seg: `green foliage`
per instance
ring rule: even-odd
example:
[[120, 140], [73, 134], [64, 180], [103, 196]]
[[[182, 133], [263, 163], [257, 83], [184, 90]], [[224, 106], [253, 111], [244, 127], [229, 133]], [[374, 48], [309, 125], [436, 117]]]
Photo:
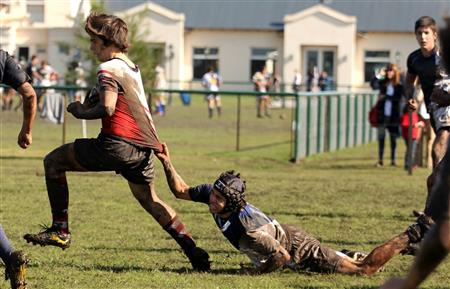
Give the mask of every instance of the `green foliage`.
[[130, 59], [138, 65], [140, 70], [143, 82], [145, 88], [149, 89], [153, 86], [153, 82], [155, 77], [155, 68], [157, 64], [158, 59], [156, 58], [158, 57], [151, 48], [150, 44], [142, 40], [149, 32], [149, 29], [141, 25], [143, 19], [149, 12], [144, 10], [138, 14], [133, 16], [125, 17], [124, 20], [127, 23], [129, 31], [129, 40], [130, 46], [128, 55]]
[[[47, 153], [60, 145], [63, 128], [38, 119], [34, 127], [33, 145], [25, 151], [16, 146], [17, 133], [20, 129], [21, 114], [3, 111], [0, 115], [2, 147], [0, 145], [1, 165], [0, 215], [1, 223], [15, 248], [26, 251], [31, 257], [28, 282], [30, 288], [55, 288], [88, 289], [181, 288], [203, 289], [220, 288], [324, 288], [335, 289], [378, 288], [388, 277], [405, 275], [413, 259], [409, 256], [399, 256], [387, 263], [385, 271], [371, 277], [314, 274], [287, 270], [260, 276], [247, 276], [239, 273], [240, 263], [249, 264], [249, 260], [233, 248], [219, 232], [205, 205], [175, 199], [168, 190], [161, 166], [156, 162], [156, 187], [159, 197], [173, 207], [196, 239], [199, 245], [209, 251], [213, 261], [211, 273], [195, 273], [177, 245], [140, 206], [130, 193], [127, 182], [113, 172], [71, 172], [67, 174], [70, 191], [70, 228], [73, 239], [72, 247], [64, 251], [56, 248], [30, 246], [20, 237], [25, 233], [39, 231], [38, 223], [50, 223], [51, 217], [45, 184], [42, 160]], [[254, 98], [242, 98], [241, 151], [235, 152], [236, 128], [236, 98], [223, 97], [223, 114], [221, 118], [207, 119], [207, 106], [202, 95], [193, 95], [190, 107], [182, 107], [177, 94], [164, 118], [154, 116], [160, 139], [168, 143], [174, 165], [187, 184], [194, 185], [213, 181], [223, 170], [236, 169], [246, 179], [249, 201], [282, 223], [292, 223], [319, 238], [323, 244], [336, 249], [352, 249], [368, 251], [403, 230], [413, 221], [410, 210], [423, 208], [426, 192], [425, 184], [429, 169], [419, 168], [411, 177], [400, 167], [376, 168], [376, 143], [342, 151], [313, 156], [296, 165], [288, 162], [291, 120], [276, 117], [282, 114], [289, 116], [289, 110], [273, 110], [271, 119], [256, 119]], [[448, 288], [450, 281], [450, 263], [447, 259], [420, 288]], [[81, 137], [81, 121], [67, 116], [66, 131], [68, 141]], [[87, 121], [88, 137], [94, 137], [98, 134], [100, 121]], [[405, 146], [400, 142], [398, 156], [401, 165]], [[0, 288], [8, 288], [8, 283], [0, 279]]]
[[[161, 56], [154, 51], [149, 44], [143, 40], [145, 35], [149, 33], [149, 30], [141, 25], [142, 22], [148, 11], [144, 11], [135, 15], [127, 17], [123, 19], [128, 25], [128, 38], [130, 45], [129, 53], [128, 54], [131, 60], [139, 66], [145, 89], [149, 89], [152, 87], [155, 75], [154, 69]], [[99, 62], [90, 51], [90, 41], [88, 36], [84, 29], [86, 19], [77, 19], [77, 23], [79, 23], [77, 31], [75, 33], [75, 40], [74, 49], [80, 49], [83, 61], [91, 62], [91, 67], [87, 72], [87, 80], [90, 87], [96, 83], [96, 69], [99, 64]], [[107, 13], [103, 2], [92, 1], [92, 11], [104, 12]], [[73, 73], [75, 72], [69, 70], [69, 79], [71, 79]]]

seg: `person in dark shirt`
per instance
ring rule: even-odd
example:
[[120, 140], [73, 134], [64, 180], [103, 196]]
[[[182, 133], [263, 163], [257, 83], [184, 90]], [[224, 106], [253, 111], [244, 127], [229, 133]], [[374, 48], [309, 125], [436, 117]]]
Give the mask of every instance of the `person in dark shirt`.
[[291, 225], [280, 224], [274, 219], [268, 216], [256, 207], [247, 202], [245, 193], [246, 184], [239, 174], [229, 171], [222, 173], [213, 184], [203, 184], [196, 186], [188, 186], [177, 172], [172, 164], [167, 146], [163, 143], [163, 151], [155, 153], [163, 165], [169, 187], [174, 195], [178, 198], [207, 204], [216, 224], [223, 234], [234, 247], [249, 257], [255, 267], [246, 272], [255, 273], [267, 273], [283, 267], [287, 267], [297, 270], [303, 270], [316, 272], [371, 275], [379, 271], [386, 262], [396, 255], [403, 252], [414, 237], [410, 231], [412, 227], [371, 251], [367, 256], [361, 252], [347, 251], [346, 253], [334, 250], [323, 245], [315, 238], [302, 230]]
[[[8, 85], [19, 92], [23, 99], [23, 117], [22, 126], [18, 136], [17, 144], [24, 149], [28, 148], [32, 143], [32, 126], [36, 112], [36, 93], [31, 85], [29, 76], [23, 71], [18, 63], [4, 50], [0, 50], [0, 83]], [[26, 285], [25, 276], [28, 259], [25, 253], [13, 249], [0, 223], [0, 256], [4, 263], [6, 268], [6, 277], [10, 279], [12, 289], [24, 289]]]
[[408, 67], [405, 86], [406, 97], [409, 98], [409, 105], [413, 110], [417, 110], [417, 104], [416, 100], [412, 98], [415, 82], [419, 81], [424, 95], [424, 99], [427, 109], [431, 116], [431, 124], [436, 135], [432, 150], [433, 170], [427, 180], [427, 186], [428, 194], [424, 212], [429, 215], [427, 207], [430, 199], [430, 193], [436, 177], [435, 168], [442, 158], [447, 150], [447, 144], [450, 134], [450, 96], [447, 90], [447, 84], [449, 84], [450, 80], [441, 64], [441, 58], [437, 42], [437, 29], [435, 20], [431, 17], [427, 16], [422, 16], [415, 23], [415, 35], [420, 48], [411, 53], [408, 57], [407, 62]]
[[[415, 289], [423, 282], [446, 257], [450, 250], [450, 151], [447, 150], [442, 160], [436, 167], [436, 181], [431, 191], [428, 209], [430, 216], [434, 219], [436, 223], [430, 230], [425, 237], [413, 264], [405, 278], [392, 278], [380, 287], [383, 289]], [[440, 33], [443, 49], [443, 62], [447, 71], [450, 70], [450, 19], [446, 19], [446, 27]]]
[[384, 166], [383, 158], [386, 132], [386, 129], [389, 133], [391, 153], [390, 155], [391, 166], [396, 166], [396, 153], [397, 141], [396, 141], [400, 134], [399, 128], [400, 120], [400, 105], [403, 95], [403, 86], [400, 80], [400, 73], [397, 65], [391, 63], [386, 66], [386, 76], [380, 83], [380, 91], [378, 103], [378, 124], [377, 128], [378, 142], [378, 159], [377, 166]]

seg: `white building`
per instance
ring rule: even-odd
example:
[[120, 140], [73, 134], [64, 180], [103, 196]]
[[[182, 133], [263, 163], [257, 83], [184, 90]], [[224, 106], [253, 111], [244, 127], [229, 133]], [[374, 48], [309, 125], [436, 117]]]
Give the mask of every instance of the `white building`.
[[[123, 17], [142, 15], [141, 27], [146, 31], [145, 38], [151, 49], [159, 50], [162, 56], [160, 60], [166, 71], [168, 79], [190, 82], [199, 78], [208, 66], [215, 65], [226, 82], [236, 84], [228, 88], [249, 88], [238, 83], [248, 83], [253, 72], [268, 60], [272, 60], [274, 72], [280, 75], [284, 82], [291, 83], [296, 69], [305, 76], [309, 70], [327, 71], [340, 87], [366, 85], [375, 70], [389, 62], [397, 63], [401, 68], [406, 69], [406, 59], [410, 52], [418, 48], [413, 32], [415, 20], [423, 15], [430, 15], [440, 22], [444, 12], [450, 10], [449, 1], [384, 1], [380, 2], [374, 1], [260, 1], [171, 1], [157, 0], [150, 2], [139, 0], [115, 1], [105, 0], [107, 11]], [[47, 60], [58, 70], [64, 73], [67, 63], [74, 55], [67, 54], [67, 48], [62, 43], [74, 41], [74, 15], [86, 15], [90, 8], [89, 0], [2, 0], [0, 16], [1, 32], [0, 46], [20, 57], [30, 57], [33, 53]]]

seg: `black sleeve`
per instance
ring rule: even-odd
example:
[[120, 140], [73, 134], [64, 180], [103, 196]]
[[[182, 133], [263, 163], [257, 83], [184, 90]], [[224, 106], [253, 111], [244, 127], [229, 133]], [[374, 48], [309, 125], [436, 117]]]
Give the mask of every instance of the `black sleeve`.
[[188, 192], [192, 201], [197, 202], [206, 203], [204, 204], [209, 204], [209, 198], [212, 191], [213, 186], [210, 184], [204, 184], [194, 187], [190, 187]]
[[23, 83], [28, 81], [29, 83], [30, 79], [29, 76], [24, 72], [20, 66], [10, 55], [6, 54], [6, 58], [4, 60], [4, 65], [2, 83], [3, 83], [12, 87], [17, 90], [17, 88], [23, 84]]
[[412, 52], [408, 57], [407, 60], [407, 71], [408, 73], [413, 75], [417, 75], [417, 73], [414, 68], [413, 63], [413, 59], [414, 57]]

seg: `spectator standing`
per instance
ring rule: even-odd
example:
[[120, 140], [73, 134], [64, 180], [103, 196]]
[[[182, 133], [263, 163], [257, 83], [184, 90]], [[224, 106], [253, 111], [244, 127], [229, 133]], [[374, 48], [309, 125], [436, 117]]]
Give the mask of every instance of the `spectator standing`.
[[36, 55], [32, 55], [32, 56], [26, 67], [26, 72], [31, 79], [31, 84], [34, 85], [40, 85], [40, 82], [42, 78], [41, 74], [39, 72], [39, 59]]
[[[84, 69], [81, 63], [78, 63], [76, 69], [75, 67], [75, 72], [76, 76], [75, 85], [81, 88], [85, 88], [87, 87], [86, 74]], [[75, 101], [85, 102], [84, 101], [86, 95], [86, 91], [82, 89], [75, 91]]]
[[[267, 93], [268, 89], [270, 86], [270, 81], [269, 83], [270, 76], [267, 71], [267, 67], [264, 65], [261, 69], [254, 74], [252, 78], [252, 82], [254, 83], [255, 91], [262, 93]], [[270, 98], [268, 94], [262, 94], [257, 96], [257, 118], [263, 118], [263, 112], [265, 116], [270, 117], [269, 111], [269, 106]]]
[[[163, 90], [168, 88], [167, 83], [165, 76], [165, 72], [163, 68], [162, 67], [158, 65], [155, 69], [155, 81], [154, 85], [155, 89]], [[159, 116], [164, 116], [166, 112], [166, 96], [167, 96], [165, 92], [157, 92], [156, 95], [156, 110]]]
[[403, 93], [403, 86], [400, 82], [400, 76], [398, 68], [395, 64], [389, 64], [386, 68], [386, 78], [380, 82], [380, 91], [378, 105], [378, 125], [377, 129], [378, 133], [378, 159], [377, 166], [384, 166], [383, 159], [386, 131], [388, 131], [390, 138], [390, 143], [391, 153], [390, 158], [391, 162], [391, 166], [396, 166], [396, 141], [399, 136], [400, 114], [400, 103]]
[[318, 81], [318, 85], [321, 91], [326, 91], [330, 89], [330, 77], [329, 77], [327, 72], [326, 71], [322, 71], [319, 76]]
[[294, 73], [294, 78], [292, 86], [293, 92], [298, 93], [300, 90], [302, 81], [302, 77], [301, 73], [297, 70], [295, 70]]
[[203, 75], [202, 80], [202, 85], [209, 93], [205, 97], [206, 102], [207, 100], [208, 106], [208, 112], [209, 118], [213, 117], [214, 108], [216, 108], [218, 117], [221, 115], [221, 99], [218, 93], [220, 87], [222, 83], [222, 79], [220, 75], [215, 71], [214, 67], [210, 66], [208, 72]]
[[411, 114], [412, 139], [411, 148], [409, 148], [408, 143], [408, 134], [410, 122], [409, 121], [409, 110], [408, 106], [404, 106], [403, 113], [401, 117], [401, 126], [402, 136], [405, 142], [407, 149], [405, 153], [405, 158], [404, 167], [406, 171], [409, 166], [408, 151], [412, 157], [412, 168], [418, 167], [415, 162], [416, 150], [418, 143], [419, 138], [420, 140], [422, 129], [426, 124], [420, 119], [419, 115], [416, 111], [412, 111]]

